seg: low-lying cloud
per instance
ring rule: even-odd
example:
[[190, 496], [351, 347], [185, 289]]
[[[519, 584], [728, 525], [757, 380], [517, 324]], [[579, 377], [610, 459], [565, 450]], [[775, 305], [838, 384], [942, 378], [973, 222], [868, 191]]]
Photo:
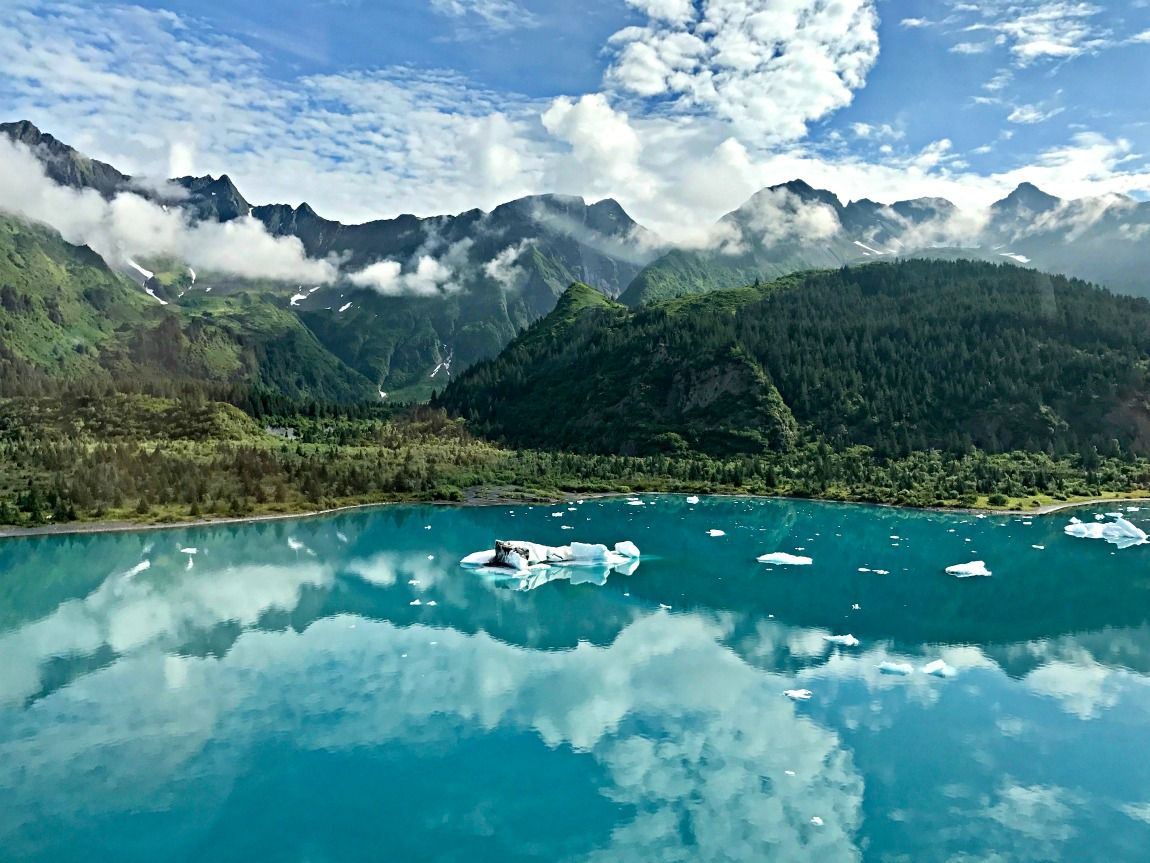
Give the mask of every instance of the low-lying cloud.
[[249, 216], [225, 223], [211, 221], [191, 222], [186, 213], [177, 207], [168, 208], [128, 191], [107, 200], [93, 190], [76, 190], [48, 179], [39, 160], [23, 145], [2, 138], [0, 142], [0, 209], [55, 228], [69, 243], [90, 246], [113, 268], [123, 269], [129, 257], [172, 256], [198, 269], [245, 278], [260, 278], [321, 284], [335, 281], [339, 269], [333, 261], [310, 259], [296, 237], [272, 237], [260, 222]]

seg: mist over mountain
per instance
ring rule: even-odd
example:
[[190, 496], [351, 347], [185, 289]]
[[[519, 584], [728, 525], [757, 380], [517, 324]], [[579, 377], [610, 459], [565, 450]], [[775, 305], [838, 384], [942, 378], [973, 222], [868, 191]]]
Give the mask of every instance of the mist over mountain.
[[633, 305], [742, 285], [799, 271], [905, 257], [963, 258], [1012, 262], [1092, 281], [1122, 293], [1150, 297], [1150, 284], [1143, 275], [1150, 260], [1150, 205], [1121, 195], [1065, 201], [1025, 182], [985, 211], [963, 211], [944, 198], [926, 198], [898, 201], [888, 205], [865, 199], [843, 204], [835, 194], [796, 180], [760, 191], [716, 224], [706, 249], [673, 249], [644, 269], [620, 299]]
[[56, 227], [69, 242], [90, 245], [115, 269], [132, 277], [158, 302], [181, 304], [197, 293], [261, 292], [299, 318], [330, 354], [392, 398], [424, 398], [458, 371], [496, 354], [525, 327], [553, 309], [560, 294], [577, 281], [631, 306], [770, 280], [794, 272], [905, 257], [967, 258], [1011, 262], [1094, 281], [1122, 293], [1150, 296], [1144, 275], [1150, 254], [1150, 205], [1120, 196], [1064, 201], [1026, 182], [983, 212], [965, 212], [943, 198], [922, 198], [885, 203], [864, 199], [843, 203], [836, 193], [796, 180], [762, 189], [712, 226], [700, 248], [672, 248], [638, 224], [612, 198], [589, 204], [574, 195], [533, 195], [484, 210], [423, 218], [409, 214], [352, 225], [323, 217], [307, 204], [252, 204], [228, 175], [161, 179], [137, 179], [94, 160], [25, 121], [0, 125], [0, 131], [43, 169], [42, 182], [5, 182], [0, 208]]

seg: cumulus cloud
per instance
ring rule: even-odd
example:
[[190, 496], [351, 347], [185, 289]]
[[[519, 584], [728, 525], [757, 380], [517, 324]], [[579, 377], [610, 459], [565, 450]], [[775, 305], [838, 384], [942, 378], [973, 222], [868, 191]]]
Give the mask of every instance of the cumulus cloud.
[[195, 268], [243, 277], [264, 278], [319, 283], [332, 281], [338, 272], [333, 262], [308, 259], [298, 238], [270, 236], [259, 221], [247, 216], [224, 224], [207, 221], [191, 223], [179, 208], [168, 209], [127, 191], [108, 201], [92, 190], [79, 191], [55, 183], [46, 176], [40, 163], [26, 147], [3, 137], [0, 141], [0, 209], [55, 227], [68, 242], [90, 246], [114, 268], [123, 268], [129, 257], [167, 255], [183, 260]]
[[[1150, 188], [1150, 172], [1129, 142], [1110, 134], [1074, 139], [997, 174], [972, 173], [953, 150], [887, 137], [868, 156], [801, 137], [810, 123], [846, 105], [867, 75], [877, 47], [871, 4], [748, 0], [695, 4], [665, 0], [633, 3], [645, 25], [619, 33], [610, 46], [606, 91], [540, 99], [485, 89], [455, 72], [394, 67], [287, 78], [273, 76], [253, 49], [190, 17], [116, 3], [85, 5], [57, 0], [19, 0], [0, 29], [0, 96], [13, 116], [27, 116], [82, 150], [137, 176], [226, 171], [253, 201], [313, 204], [325, 216], [351, 222], [406, 213], [425, 215], [484, 208], [542, 190], [619, 200], [635, 219], [672, 241], [712, 245], [715, 221], [762, 188], [797, 176], [848, 199], [945, 196], [964, 207], [987, 205], [1025, 178], [1065, 198]], [[932, 27], [978, 27], [964, 41], [998, 40], [1011, 49], [1019, 40], [997, 27], [1012, 8], [1029, 15], [1039, 4], [990, 1], [932, 22]], [[1025, 73], [995, 75], [995, 99]]]
[[808, 123], [850, 103], [878, 56], [877, 14], [872, 0], [847, 0], [829, 5], [818, 0], [788, 0], [782, 3], [763, 0], [717, 0], [703, 5], [665, 0], [637, 0], [631, 4], [651, 17], [647, 25], [622, 29], [609, 41], [615, 56], [606, 77], [610, 85], [625, 93], [668, 100], [672, 109], [684, 112], [705, 112], [732, 123], [740, 131], [766, 141], [787, 141], [804, 137]]

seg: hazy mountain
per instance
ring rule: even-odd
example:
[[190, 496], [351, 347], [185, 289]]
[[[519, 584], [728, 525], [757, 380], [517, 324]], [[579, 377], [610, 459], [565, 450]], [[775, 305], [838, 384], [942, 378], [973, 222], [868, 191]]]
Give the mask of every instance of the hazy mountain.
[[990, 261], [1007, 259], [1049, 272], [1062, 273], [1093, 281], [1123, 293], [1150, 297], [1150, 282], [1144, 275], [1150, 262], [1150, 206], [1121, 196], [1064, 201], [1025, 182], [985, 213], [964, 213], [946, 199], [924, 198], [884, 204], [865, 199], [844, 204], [831, 191], [815, 189], [800, 180], [762, 190], [716, 224], [713, 244], [702, 250], [672, 250], [645, 268], [620, 299], [630, 305], [735, 286], [807, 269], [853, 264], [882, 258], [909, 257], [970, 258]]
[[492, 210], [423, 218], [411, 215], [351, 225], [321, 217], [308, 204], [252, 206], [228, 176], [180, 177], [163, 183], [144, 184], [102, 163], [95, 162], [25, 122], [0, 126], [0, 130], [32, 148], [55, 181], [74, 188], [92, 188], [109, 197], [130, 190], [167, 207], [181, 206], [193, 221], [226, 222], [249, 216], [261, 222], [272, 236], [298, 237], [309, 257], [336, 261], [344, 275], [337, 283], [321, 286], [246, 280], [205, 272], [193, 275], [177, 260], [141, 260], [152, 279], [133, 268], [131, 274], [158, 298], [171, 303], [187, 303], [195, 296], [257, 291], [271, 295], [303, 320], [329, 349], [393, 397], [424, 397], [452, 373], [480, 358], [494, 355], [522, 328], [551, 309], [560, 293], [575, 280], [585, 282], [611, 296], [619, 295], [656, 253], [659, 244], [612, 199], [588, 204], [582, 198], [553, 195], [533, 196], [504, 204]]

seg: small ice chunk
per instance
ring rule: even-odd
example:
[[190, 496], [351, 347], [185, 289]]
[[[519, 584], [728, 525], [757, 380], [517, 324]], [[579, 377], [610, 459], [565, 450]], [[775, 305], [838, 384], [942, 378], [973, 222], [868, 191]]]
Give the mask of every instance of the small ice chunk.
[[700, 498], [695, 495], [691, 495], [686, 498], [686, 502], [690, 505], [695, 505], [700, 502]]
[[1072, 524], [1080, 524], [1082, 523], [1080, 519], [1076, 517], [1071, 517], [1070, 522]]
[[560, 511], [561, 512], [555, 512], [551, 513], [551, 517], [556, 518], [560, 518], [564, 516], [564, 513]]
[[353, 304], [349, 302], [338, 308], [338, 313], [342, 313], [348, 310]]
[[187, 564], [184, 571], [188, 571], [193, 569], [194, 563], [194, 557], [189, 555], [187, 559]]
[[426, 603], [427, 606], [432, 607], [437, 606], [437, 602], [435, 600], [431, 600]]
[[290, 549], [297, 552], [302, 551], [314, 556], [314, 552], [303, 543], [292, 537], [288, 537], [287, 544]]
[[632, 541], [623, 541], [615, 543], [614, 550], [617, 553], [630, 558], [637, 558], [641, 556], [639, 549]]
[[861, 608], [860, 604], [856, 603], [852, 605], [852, 610], [861, 610]]
[[1045, 550], [1045, 545], [1040, 544], [1036, 544], [1031, 546], [1033, 547], [1031, 548], [1038, 550]]
[[412, 600], [409, 604], [409, 605], [414, 606], [420, 606], [423, 604], [421, 600], [417, 598], [417, 599]]
[[873, 570], [874, 574], [883, 575], [889, 575], [890, 573], [888, 570], [880, 569]]
[[348, 537], [342, 532], [337, 531], [336, 536], [339, 541], [346, 544], [348, 541]]
[[783, 552], [776, 552], [762, 555], [757, 558], [757, 562], [781, 565], [798, 566], [805, 566], [810, 565], [814, 562], [810, 557], [795, 555]]
[[809, 689], [789, 689], [784, 691], [783, 695], [795, 701], [809, 701], [813, 694]]
[[660, 603], [659, 608], [663, 610], [671, 610], [672, 606], [667, 604]]
[[308, 294], [299, 293], [295, 293], [291, 298], [289, 304], [291, 306], [298, 306], [301, 301], [307, 298]]
[[913, 671], [913, 666], [905, 662], [884, 661], [877, 667], [881, 674], [904, 676], [910, 675]]
[[198, 547], [186, 547], [180, 549], [180, 553], [191, 555], [194, 555], [198, 553]]
[[850, 647], [858, 646], [860, 642], [856, 637], [851, 634], [833, 635], [823, 637], [825, 641], [835, 644]]
[[709, 536], [714, 537], [720, 537], [725, 536], [725, 531], [717, 529], [711, 529], [707, 531]]
[[633, 506], [645, 506], [644, 502], [640, 500], [627, 500], [628, 505]]
[[955, 675], [955, 669], [941, 659], [937, 659], [923, 666], [921, 670], [926, 674], [939, 677], [948, 678]]
[[816, 815], [811, 817], [810, 823], [815, 826], [824, 826], [824, 821], [821, 817]]
[[861, 573], [868, 573], [872, 571], [870, 568], [866, 567], [859, 567], [857, 571]]
[[571, 525], [562, 525], [561, 528], [563, 530], [572, 530], [575, 528]]
[[987, 568], [984, 561], [977, 560], [962, 564], [958, 564], [947, 567], [945, 572], [959, 578], [964, 578], [982, 576], [990, 576], [991, 572]]

